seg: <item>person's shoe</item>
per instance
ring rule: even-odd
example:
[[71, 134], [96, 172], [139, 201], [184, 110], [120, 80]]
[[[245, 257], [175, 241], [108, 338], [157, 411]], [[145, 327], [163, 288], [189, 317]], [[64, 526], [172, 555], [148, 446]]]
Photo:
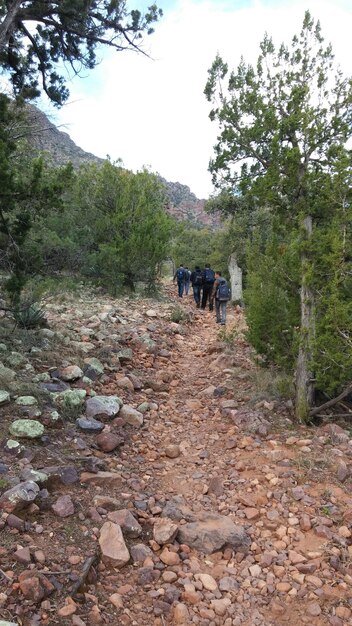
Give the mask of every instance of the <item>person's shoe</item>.
[[200, 308], [200, 304], [197, 304], [196, 307], [198, 310]]
[[216, 323], [221, 324], [222, 323], [221, 320], [216, 320]]
[[221, 325], [226, 325], [226, 322], [220, 322]]

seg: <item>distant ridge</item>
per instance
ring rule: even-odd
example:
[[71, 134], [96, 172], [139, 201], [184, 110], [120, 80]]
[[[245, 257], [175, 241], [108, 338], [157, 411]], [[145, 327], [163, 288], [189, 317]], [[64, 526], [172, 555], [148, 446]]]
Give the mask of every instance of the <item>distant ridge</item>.
[[[50, 121], [46, 114], [32, 104], [27, 104], [26, 109], [26, 115], [28, 127], [28, 139], [35, 152], [42, 152], [46, 153], [54, 165], [59, 166], [71, 161], [75, 169], [86, 163], [102, 164], [104, 160], [80, 148], [70, 137], [68, 133], [60, 130]], [[201, 227], [207, 226], [215, 228], [219, 226], [219, 221], [217, 217], [207, 214], [204, 210], [205, 199], [198, 199], [189, 187], [178, 182], [171, 182], [159, 176], [166, 188], [169, 201], [168, 210], [178, 221], [189, 220], [194, 226]]]

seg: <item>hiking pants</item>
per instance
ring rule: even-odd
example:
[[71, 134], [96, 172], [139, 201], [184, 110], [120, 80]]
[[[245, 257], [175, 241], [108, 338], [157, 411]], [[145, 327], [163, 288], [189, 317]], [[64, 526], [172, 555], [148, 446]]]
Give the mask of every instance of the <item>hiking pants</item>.
[[190, 281], [185, 281], [184, 285], [185, 295], [188, 295], [190, 283]]
[[201, 286], [199, 285], [193, 285], [193, 294], [196, 305], [199, 307], [201, 298]]
[[178, 286], [178, 293], [179, 297], [183, 297], [184, 285], [184, 281], [179, 281], [177, 282]]
[[220, 301], [216, 299], [215, 300], [216, 320], [224, 325], [226, 321], [226, 313], [227, 301]]
[[201, 307], [203, 309], [207, 308], [206, 307], [208, 299], [209, 301], [209, 310], [212, 311], [213, 309], [213, 303], [211, 299], [211, 295], [213, 287], [213, 283], [205, 283], [203, 286], [203, 291]]

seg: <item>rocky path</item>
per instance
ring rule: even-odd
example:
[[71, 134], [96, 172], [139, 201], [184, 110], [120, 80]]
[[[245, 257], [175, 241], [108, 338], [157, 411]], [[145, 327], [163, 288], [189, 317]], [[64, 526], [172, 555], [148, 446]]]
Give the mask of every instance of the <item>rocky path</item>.
[[[217, 328], [211, 313], [193, 312], [190, 301], [185, 303], [186, 323], [170, 322], [171, 303], [105, 304], [97, 315], [95, 300], [77, 305], [52, 305], [51, 323], [63, 347], [54, 371], [51, 352], [38, 347], [32, 354], [32, 378], [47, 385], [66, 383], [65, 398], [55, 395], [60, 424], [53, 424], [52, 407], [22, 404], [13, 382], [3, 411], [11, 429], [16, 411], [22, 419], [36, 418], [46, 429], [31, 440], [18, 438], [25, 450], [15, 455], [9, 451], [8, 438], [3, 438], [5, 477], [14, 492], [28, 480], [38, 486], [30, 501], [15, 500], [3, 486], [0, 498], [1, 522], [0, 574], [4, 585], [0, 595], [0, 616], [9, 623], [29, 625], [60, 624], [78, 626], [99, 624], [146, 626], [186, 625], [213, 626], [276, 626], [297, 624], [342, 626], [352, 624], [352, 555], [351, 536], [352, 506], [350, 469], [352, 453], [350, 432], [330, 423], [311, 430], [293, 424], [289, 404], [268, 397], [258, 388], [252, 354], [243, 337], [243, 314], [233, 311], [226, 332]], [[55, 340], [48, 332], [43, 335], [48, 342]]]

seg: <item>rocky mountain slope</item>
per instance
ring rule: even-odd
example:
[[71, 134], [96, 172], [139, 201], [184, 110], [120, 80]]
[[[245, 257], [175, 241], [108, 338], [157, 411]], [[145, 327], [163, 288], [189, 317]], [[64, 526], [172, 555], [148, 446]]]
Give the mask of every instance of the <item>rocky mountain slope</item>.
[[[75, 144], [68, 134], [55, 126], [42, 111], [33, 105], [28, 105], [26, 114], [30, 131], [30, 142], [36, 151], [44, 152], [49, 155], [53, 163], [61, 166], [69, 161], [77, 168], [86, 163], [103, 163], [103, 159], [85, 151]], [[178, 182], [170, 182], [160, 176], [161, 181], [165, 184], [169, 200], [168, 211], [179, 220], [188, 220], [197, 226], [206, 226], [217, 227], [220, 223], [217, 217], [207, 214], [204, 210], [205, 200], [197, 198], [191, 191], [189, 187]]]

